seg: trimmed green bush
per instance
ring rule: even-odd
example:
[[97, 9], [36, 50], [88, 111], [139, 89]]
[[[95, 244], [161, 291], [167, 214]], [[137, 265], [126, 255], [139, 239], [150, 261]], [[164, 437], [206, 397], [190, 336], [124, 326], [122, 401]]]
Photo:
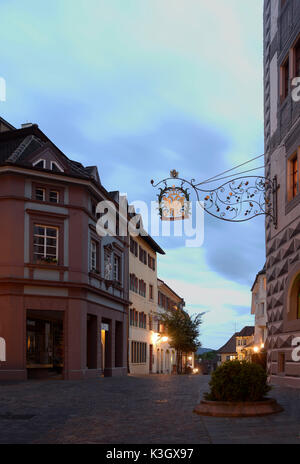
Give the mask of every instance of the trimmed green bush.
[[243, 402], [253, 402], [263, 400], [271, 388], [267, 383], [267, 376], [265, 371], [260, 365], [246, 362], [234, 361], [228, 361], [217, 368], [213, 373], [210, 383], [210, 393], [205, 394], [205, 399], [209, 401], [220, 401]]

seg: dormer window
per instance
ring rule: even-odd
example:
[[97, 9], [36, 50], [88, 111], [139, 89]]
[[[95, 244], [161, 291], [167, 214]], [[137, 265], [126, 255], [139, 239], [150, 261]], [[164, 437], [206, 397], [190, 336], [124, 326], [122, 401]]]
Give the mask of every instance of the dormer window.
[[51, 161], [50, 166], [51, 166], [51, 170], [55, 172], [63, 172], [63, 170], [55, 161]]
[[46, 168], [46, 160], [42, 159], [39, 160], [34, 163], [33, 162], [33, 167], [44, 169]]

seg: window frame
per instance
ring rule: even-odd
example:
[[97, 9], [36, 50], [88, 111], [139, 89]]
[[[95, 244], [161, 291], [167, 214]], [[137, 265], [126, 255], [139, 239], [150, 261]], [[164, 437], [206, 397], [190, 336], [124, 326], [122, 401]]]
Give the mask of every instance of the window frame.
[[[46, 224], [35, 223], [33, 230], [34, 231], [33, 236], [33, 260], [35, 264], [38, 260], [47, 262], [47, 258], [56, 260], [57, 261], [49, 264], [57, 264], [59, 256], [59, 227], [55, 226], [46, 225]], [[45, 249], [42, 257], [38, 258], [37, 256], [42, 254], [35, 252], [35, 246], [41, 246]], [[40, 235], [35, 233], [35, 227], [44, 228], [44, 234]], [[36, 237], [44, 239], [44, 244], [40, 245], [34, 243]], [[47, 255], [47, 248], [55, 248], [55, 255]], [[51, 229], [56, 231], [56, 236], [47, 235], [47, 229]], [[55, 247], [47, 244], [48, 239], [57, 241]]]
[[[32, 200], [42, 203], [47, 203], [51, 205], [58, 205], [60, 206], [64, 204], [64, 193], [65, 189], [63, 187], [53, 184], [49, 184], [37, 182], [32, 182], [32, 194], [31, 196]], [[36, 191], [37, 189], [44, 190], [45, 192], [45, 197], [44, 201], [36, 199]], [[54, 192], [54, 191], [58, 193], [58, 201], [57, 203], [50, 201], [50, 192]]]
[[47, 213], [42, 211], [30, 210], [26, 210], [26, 212], [29, 216], [29, 263], [34, 265], [38, 265], [34, 259], [34, 226], [40, 224], [44, 226], [58, 228], [58, 258], [57, 266], [63, 266], [65, 257], [64, 240], [64, 222], [67, 216], [53, 213]]

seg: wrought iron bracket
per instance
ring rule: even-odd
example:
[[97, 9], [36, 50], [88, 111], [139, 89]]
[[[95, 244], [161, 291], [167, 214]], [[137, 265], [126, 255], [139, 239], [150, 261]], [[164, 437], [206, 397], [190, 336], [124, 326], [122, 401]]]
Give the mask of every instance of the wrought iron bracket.
[[[204, 183], [196, 183], [195, 178], [189, 181], [180, 177], [178, 171], [172, 170], [168, 178], [162, 180], [156, 183], [152, 179], [151, 183], [154, 188], [159, 187], [161, 192], [157, 195], [159, 204], [159, 211], [161, 218], [170, 220], [183, 219], [189, 210], [190, 196], [190, 190], [192, 189], [196, 195], [196, 199], [200, 202], [206, 212], [212, 216], [228, 222], [244, 222], [261, 215], [272, 218], [274, 227], [277, 228], [278, 216], [278, 209], [277, 196], [279, 187], [276, 175], [272, 180], [262, 176], [255, 176], [237, 177], [215, 188], [207, 189], [203, 188]], [[171, 205], [176, 198], [178, 216], [174, 218], [174, 210]], [[172, 214], [167, 214], [172, 208]], [[212, 181], [214, 184], [217, 180]]]

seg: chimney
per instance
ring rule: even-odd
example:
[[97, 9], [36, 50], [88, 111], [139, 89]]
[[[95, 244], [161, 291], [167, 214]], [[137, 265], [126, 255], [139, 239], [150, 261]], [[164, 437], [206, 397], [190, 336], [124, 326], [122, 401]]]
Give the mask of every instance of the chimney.
[[26, 128], [34, 126], [33, 125], [33, 124], [28, 122], [28, 123], [21, 124], [21, 128], [23, 129]]

